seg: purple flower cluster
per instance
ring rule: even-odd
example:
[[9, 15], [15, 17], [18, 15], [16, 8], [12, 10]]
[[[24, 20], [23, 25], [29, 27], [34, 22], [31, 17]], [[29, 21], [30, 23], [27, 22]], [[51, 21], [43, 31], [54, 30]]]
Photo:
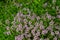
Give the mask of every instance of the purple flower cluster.
[[[45, 38], [40, 37], [41, 35], [45, 35], [49, 33], [50, 31], [50, 35], [55, 37], [53, 37], [53, 40], [57, 40], [57, 38], [60, 37], [60, 29], [59, 31], [60, 28], [60, 27], [59, 27], [54, 24], [55, 22], [53, 20], [52, 16], [50, 14], [49, 15], [47, 11], [46, 15], [42, 16], [43, 17], [38, 16], [33, 13], [32, 12], [32, 16], [31, 14], [29, 10], [30, 9], [25, 9], [24, 7], [24, 10], [28, 10], [29, 12], [29, 14], [24, 15], [24, 14], [20, 12], [18, 14], [17, 12], [16, 18], [15, 16], [13, 23], [12, 21], [13, 26], [12, 24], [11, 28], [7, 27], [6, 30], [10, 30], [11, 29], [12, 31], [15, 27], [16, 31], [16, 32], [20, 32], [22, 34], [15, 36], [15, 40], [23, 40], [25, 37], [27, 40], [31, 40], [31, 36], [33, 40], [49, 40], [49, 37]], [[45, 16], [46, 17], [47, 17], [49, 21], [50, 19], [49, 25], [46, 29], [45, 27], [42, 20], [39, 19], [44, 18], [42, 19], [46, 20]], [[11, 34], [10, 31], [9, 31], [5, 33], [8, 35]], [[54, 28], [56, 29], [58, 30], [54, 30]], [[19, 22], [18, 23], [18, 24], [15, 23]], [[36, 21], [35, 22], [35, 20], [36, 20]], [[34, 22], [34, 23], [33, 24], [33, 22]], [[57, 36], [58, 36], [59, 37], [57, 37]]]

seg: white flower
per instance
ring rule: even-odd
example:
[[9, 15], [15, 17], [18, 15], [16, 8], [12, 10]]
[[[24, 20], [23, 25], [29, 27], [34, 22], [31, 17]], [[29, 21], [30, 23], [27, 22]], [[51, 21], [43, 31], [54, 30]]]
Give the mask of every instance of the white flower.
[[58, 36], [59, 32], [60, 31], [55, 31], [55, 35], [56, 33]]

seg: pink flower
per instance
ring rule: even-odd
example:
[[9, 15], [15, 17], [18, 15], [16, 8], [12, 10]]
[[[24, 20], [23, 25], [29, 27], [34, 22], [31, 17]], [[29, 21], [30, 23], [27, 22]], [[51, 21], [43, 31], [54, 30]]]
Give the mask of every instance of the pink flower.
[[34, 36], [34, 39], [32, 40], [38, 40], [39, 39], [38, 36]]
[[57, 40], [57, 37], [54, 37], [53, 40]]
[[46, 14], [46, 15], [49, 20], [51, 20], [51, 18], [52, 18], [50, 14], [49, 15], [47, 11]]
[[33, 20], [36, 18], [33, 16], [32, 15], [30, 19]]
[[20, 36], [22, 35], [19, 35], [15, 37], [15, 40], [22, 40], [24, 38]]
[[55, 36], [54, 35], [54, 32], [51, 31], [51, 35]]
[[57, 18], [60, 18], [60, 15], [57, 15]]
[[30, 29], [29, 27], [26, 27], [25, 33], [28, 33]]
[[37, 30], [38, 26], [37, 26], [33, 28], [35, 29], [33, 30]]
[[18, 31], [22, 31], [23, 30], [22, 25], [23, 24], [19, 24], [16, 30], [18, 33]]
[[54, 21], [52, 19], [49, 24], [52, 25], [54, 25]]
[[40, 36], [40, 32], [38, 31], [37, 30], [36, 36]]
[[60, 26], [55, 26], [56, 29], [60, 30]]
[[33, 35], [34, 37], [35, 35], [35, 30], [33, 30], [35, 29], [31, 30], [31, 32]]
[[30, 37], [31, 37], [31, 36], [30, 32], [27, 36]]
[[49, 26], [45, 29], [52, 31], [53, 31], [53, 30], [52, 26]]
[[60, 32], [58, 35], [60, 39]]
[[42, 30], [42, 33], [43, 35], [48, 33], [48, 30]]
[[40, 25], [40, 30], [43, 30], [44, 28], [44, 26], [42, 25]]

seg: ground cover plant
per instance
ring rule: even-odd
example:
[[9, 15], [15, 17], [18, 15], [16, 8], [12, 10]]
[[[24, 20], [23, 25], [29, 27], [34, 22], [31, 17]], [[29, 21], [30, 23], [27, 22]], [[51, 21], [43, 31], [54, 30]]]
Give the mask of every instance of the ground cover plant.
[[0, 40], [60, 40], [60, 0], [0, 0]]

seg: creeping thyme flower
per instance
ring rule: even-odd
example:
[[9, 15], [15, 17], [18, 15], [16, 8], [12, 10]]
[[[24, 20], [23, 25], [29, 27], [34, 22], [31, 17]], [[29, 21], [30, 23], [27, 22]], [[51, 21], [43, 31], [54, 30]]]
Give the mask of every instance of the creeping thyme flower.
[[34, 36], [34, 39], [32, 40], [38, 40], [39, 39], [38, 36]]
[[53, 31], [53, 27], [52, 26], [48, 26], [46, 29], [50, 31]]
[[51, 35], [54, 36], [56, 34], [52, 31], [51, 30]]
[[4, 34], [9, 35], [11, 35], [11, 32], [9, 31], [5, 32], [4, 33]]
[[52, 19], [49, 24], [52, 25], [54, 24], [54, 21]]
[[35, 29], [34, 29], [32, 31], [31, 29], [31, 33], [33, 34], [34, 37], [35, 35]]
[[42, 34], [44, 35], [48, 33], [48, 30], [42, 30]]
[[23, 36], [21, 35], [19, 35], [15, 37], [15, 40], [22, 40], [23, 38]]
[[57, 40], [57, 37], [54, 37], [53, 40]]
[[40, 25], [40, 30], [43, 30], [44, 28], [44, 26], [42, 25]]
[[46, 15], [49, 20], [51, 20], [51, 18], [52, 18], [50, 14], [49, 15], [47, 11], [46, 14]]
[[40, 31], [37, 31], [36, 36], [39, 36], [40, 35]]
[[60, 18], [60, 15], [57, 15], [57, 18]]
[[55, 31], [55, 34], [58, 35], [59, 33], [59, 31]]

